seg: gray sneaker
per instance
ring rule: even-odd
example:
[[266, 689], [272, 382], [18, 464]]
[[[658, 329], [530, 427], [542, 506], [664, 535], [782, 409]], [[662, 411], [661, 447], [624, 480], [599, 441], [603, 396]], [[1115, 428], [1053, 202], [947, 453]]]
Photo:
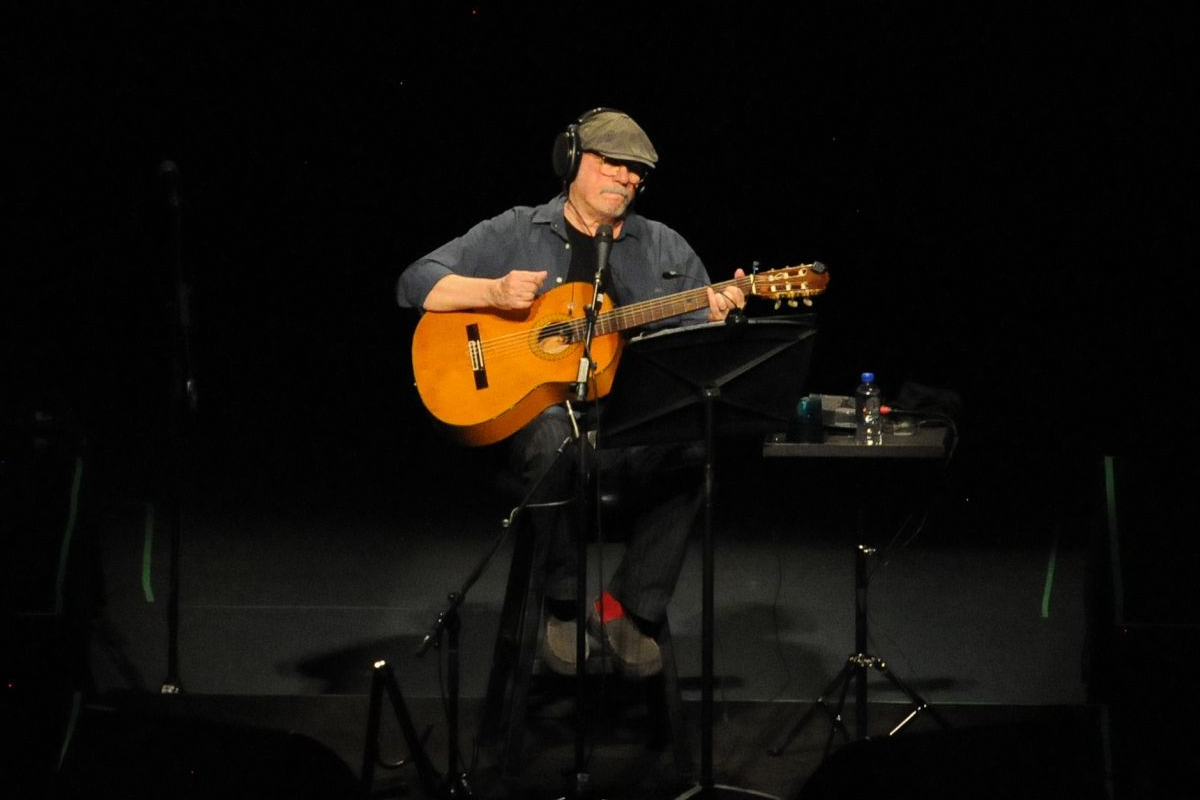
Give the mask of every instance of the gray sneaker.
[[[562, 620], [548, 613], [545, 629], [540, 648], [540, 656], [548, 668], [557, 675], [574, 676], [576, 672], [576, 622], [572, 620]], [[590, 655], [591, 645], [590, 636], [585, 636], [585, 656]]]
[[626, 677], [633, 679], [643, 679], [659, 674], [662, 669], [662, 657], [659, 645], [654, 639], [642, 633], [630, 619], [623, 616], [602, 624], [593, 604], [588, 621], [589, 632], [602, 642], [607, 654], [611, 656], [618, 670]]

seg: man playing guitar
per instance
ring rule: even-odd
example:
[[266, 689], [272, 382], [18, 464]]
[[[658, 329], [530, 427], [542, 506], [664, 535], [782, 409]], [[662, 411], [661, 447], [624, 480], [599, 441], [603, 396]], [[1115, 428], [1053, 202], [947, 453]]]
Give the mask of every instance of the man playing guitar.
[[[687, 286], [698, 287], [686, 312], [654, 320], [646, 328], [722, 320], [746, 301], [738, 279], [714, 288], [699, 257], [679, 233], [630, 210], [659, 158], [646, 133], [631, 117], [612, 108], [589, 110], [557, 137], [553, 155], [565, 191], [540, 207], [516, 207], [481, 223], [407, 267], [397, 285], [398, 304], [430, 313], [472, 311], [501, 320], [521, 318], [550, 295], [565, 308], [562, 318], [580, 320], [591, 300], [598, 259], [597, 232], [612, 239], [600, 290], [617, 309], [667, 298]], [[658, 445], [595, 452], [601, 474], [621, 475], [624, 484], [645, 496], [633, 500], [638, 511], [623, 559], [600, 599], [589, 606], [588, 630], [607, 649], [621, 673], [637, 679], [658, 673], [662, 664], [656, 638], [682, 566], [687, 540], [702, 499], [698, 471], [704, 452], [699, 444]], [[500, 424], [484, 424], [474, 444], [506, 439], [510, 469], [529, 487], [546, 474], [533, 501], [541, 503], [573, 497], [576, 459], [557, 456], [573, 427], [570, 410], [552, 398], [520, 411], [513, 432]], [[571, 515], [560, 508], [541, 508], [530, 513], [538, 535], [548, 537], [546, 626], [540, 651], [546, 664], [557, 672], [574, 675], [576, 659], [576, 550]], [[555, 322], [525, 336], [504, 336], [536, 368], [549, 367], [558, 359], [577, 360], [577, 329]], [[477, 389], [484, 396], [507, 378], [498, 367], [500, 346], [487, 353], [481, 341], [472, 341], [471, 387], [447, 387], [452, 403]], [[478, 325], [466, 325], [466, 334], [454, 337], [455, 348], [478, 332]]]

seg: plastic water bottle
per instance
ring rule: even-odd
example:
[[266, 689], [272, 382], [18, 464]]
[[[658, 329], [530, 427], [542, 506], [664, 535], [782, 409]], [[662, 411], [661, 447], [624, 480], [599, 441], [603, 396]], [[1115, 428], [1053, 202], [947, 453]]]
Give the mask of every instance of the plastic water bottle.
[[881, 445], [883, 420], [881, 409], [881, 393], [875, 382], [875, 375], [869, 371], [861, 374], [861, 382], [856, 391], [856, 443], [868, 445]]

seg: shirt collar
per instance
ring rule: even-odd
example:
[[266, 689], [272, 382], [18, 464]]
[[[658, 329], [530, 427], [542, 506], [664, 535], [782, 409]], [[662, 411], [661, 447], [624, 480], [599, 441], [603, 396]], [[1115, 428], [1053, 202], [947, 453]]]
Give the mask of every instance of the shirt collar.
[[[566, 201], [566, 193], [561, 193], [548, 202], [535, 208], [532, 220], [534, 224], [548, 225], [560, 238], [566, 240], [567, 236], [564, 214]], [[634, 213], [626, 216], [623, 223], [621, 233], [615, 240], [619, 241], [627, 237], [639, 238], [644, 230], [642, 217]]]

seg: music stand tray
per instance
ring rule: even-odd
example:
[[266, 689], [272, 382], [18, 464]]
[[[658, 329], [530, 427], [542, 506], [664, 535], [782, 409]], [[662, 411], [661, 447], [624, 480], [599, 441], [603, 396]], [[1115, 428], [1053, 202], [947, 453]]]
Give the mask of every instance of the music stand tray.
[[610, 447], [704, 440], [705, 446], [702, 605], [702, 641], [701, 774], [699, 786], [681, 796], [720, 797], [762, 796], [754, 792], [715, 784], [712, 776], [714, 583], [712, 514], [715, 435], [762, 436], [784, 428], [802, 394], [809, 366], [816, 329], [810, 318], [753, 320], [740, 316], [721, 322], [660, 331], [637, 338], [627, 343], [610, 395], [601, 411], [600, 446]]

